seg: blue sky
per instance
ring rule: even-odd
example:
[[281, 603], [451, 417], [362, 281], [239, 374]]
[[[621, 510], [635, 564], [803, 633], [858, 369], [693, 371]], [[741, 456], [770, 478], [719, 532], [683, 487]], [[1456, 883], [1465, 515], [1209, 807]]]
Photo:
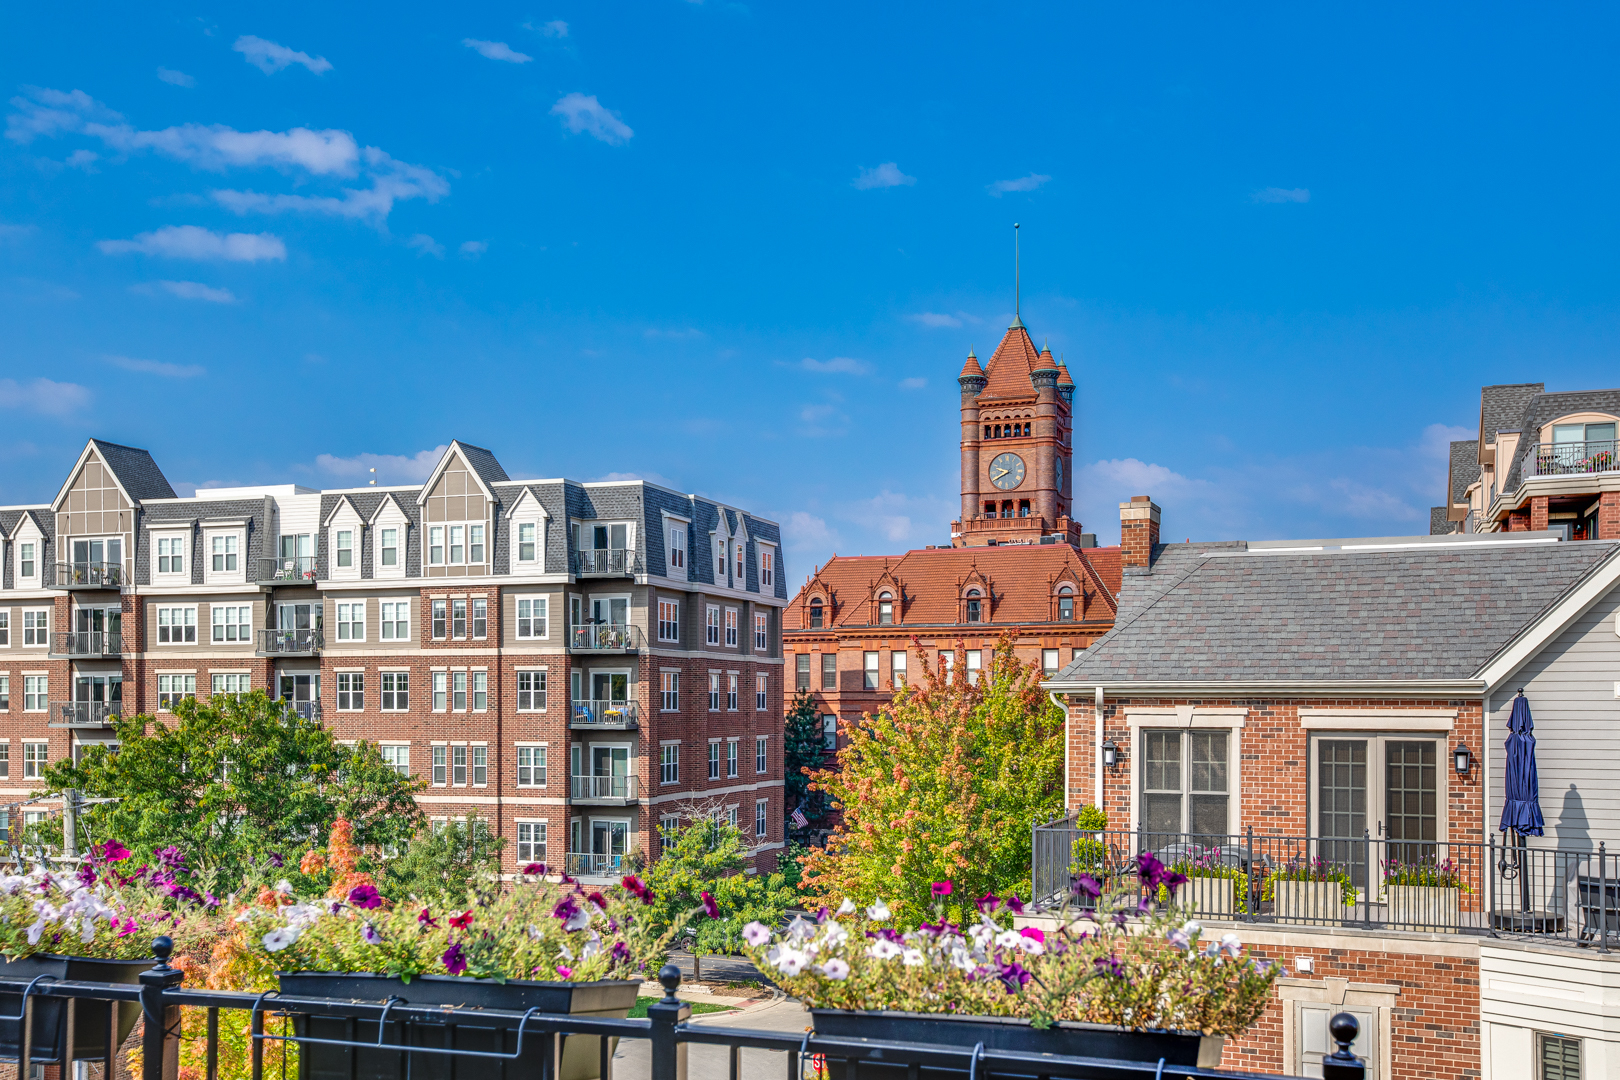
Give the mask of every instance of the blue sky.
[[0, 86], [8, 102], [0, 162], [0, 504], [47, 499], [89, 434], [151, 448], [176, 486], [264, 482], [359, 483], [374, 464], [385, 483], [417, 480], [451, 437], [492, 447], [513, 476], [647, 476], [781, 519], [793, 576], [837, 553], [877, 553], [944, 541], [957, 506], [957, 372], [969, 346], [986, 358], [1012, 315], [1011, 223], [1023, 224], [1023, 320], [1069, 362], [1079, 386], [1076, 468], [1082, 519], [1107, 542], [1118, 538], [1117, 502], [1147, 492], [1161, 503], [1169, 539], [1420, 533], [1442, 489], [1444, 443], [1475, 421], [1480, 384], [1542, 379], [1554, 390], [1616, 385], [1617, 16], [1598, 8], [1199, 6], [625, 3], [518, 5], [242, 5], [209, 13], [164, 5], [10, 5], [0, 16]]

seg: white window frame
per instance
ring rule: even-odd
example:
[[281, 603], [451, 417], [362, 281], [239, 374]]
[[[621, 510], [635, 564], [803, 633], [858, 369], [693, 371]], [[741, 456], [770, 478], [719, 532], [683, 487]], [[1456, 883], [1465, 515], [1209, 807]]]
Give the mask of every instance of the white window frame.
[[[335, 614], [334, 619], [336, 640], [343, 642], [365, 643], [367, 639], [367, 602], [364, 598], [335, 602]], [[348, 619], [342, 617], [345, 609], [347, 609]], [[358, 623], [358, 634], [354, 633], [356, 622]], [[359, 616], [358, 621], [354, 617], [357, 612]]]
[[[516, 640], [547, 640], [549, 636], [549, 595], [521, 595], [513, 598], [515, 634]], [[523, 615], [524, 605], [528, 605], [529, 615]], [[537, 624], [540, 633], [534, 633]], [[525, 621], [529, 632], [525, 633]]]
[[49, 740], [38, 740], [26, 739], [22, 741], [23, 753], [23, 780], [42, 779], [43, 768], [49, 764]]
[[[526, 789], [543, 789], [549, 785], [549, 747], [547, 743], [519, 742], [514, 747], [515, 786]], [[524, 763], [524, 757], [528, 757], [528, 764]], [[524, 778], [526, 770], [528, 777], [526, 782]]]
[[432, 712], [441, 713], [448, 711], [448, 670], [439, 669], [431, 672], [430, 682], [431, 690], [430, 703]]
[[[411, 693], [410, 678], [412, 673], [408, 670], [396, 669], [380, 669], [378, 673], [378, 710], [382, 712], [404, 712], [409, 710]], [[385, 704], [384, 694], [390, 695], [393, 699], [392, 704]], [[405, 697], [405, 703], [401, 705], [398, 698], [402, 692]], [[402, 677], [406, 681], [402, 691], [399, 685], [399, 681]]]
[[[49, 648], [52, 625], [53, 608], [22, 608], [23, 636], [19, 644], [26, 648]], [[35, 623], [29, 626], [31, 620]], [[31, 642], [30, 635], [34, 638]]]
[[[31, 518], [25, 516], [22, 525], [13, 538], [17, 561], [15, 581], [17, 589], [33, 589], [41, 587], [45, 545], [44, 538]], [[32, 551], [33, 572], [29, 574], [22, 573], [28, 562], [24, 557], [24, 546]]]
[[726, 712], [739, 712], [740, 673], [730, 672], [727, 674], [726, 693]]
[[708, 742], [708, 768], [707, 777], [710, 781], [719, 780], [721, 773], [721, 744], [723, 740], [718, 738], [710, 738]]
[[705, 608], [705, 644], [709, 646], [719, 646], [721, 641], [720, 630], [720, 605], [708, 604]]
[[[377, 579], [393, 579], [408, 577], [406, 564], [411, 523], [391, 496], [386, 497], [365, 527], [373, 533], [372, 554], [372, 578]], [[388, 566], [383, 563], [383, 530], [395, 530], [396, 562]], [[420, 557], [426, 559], [425, 551]]]
[[[49, 679], [46, 673], [25, 673], [23, 675], [23, 708], [25, 712], [43, 713], [48, 711], [49, 691]], [[34, 704], [30, 706], [29, 701], [32, 697]], [[36, 686], [34, 690], [29, 689], [30, 685]]]
[[721, 710], [721, 672], [711, 671], [709, 675], [709, 687], [708, 712], [717, 712]]
[[[527, 515], [514, 519], [511, 525], [512, 535], [512, 566], [531, 572], [543, 572], [545, 564], [546, 524], [543, 517]], [[529, 558], [524, 558], [522, 532], [526, 528], [533, 530], [533, 550]]]
[[755, 755], [756, 775], [765, 775], [768, 771], [768, 735], [755, 735]]
[[349, 712], [357, 712], [364, 711], [365, 687], [365, 672], [361, 671], [335, 671], [336, 707], [338, 711]]
[[740, 737], [733, 736], [726, 739], [726, 771], [725, 775], [728, 780], [740, 777]]
[[[1128, 752], [1132, 757], [1131, 775], [1130, 828], [1134, 832], [1142, 822], [1141, 811], [1145, 771], [1140, 765], [1142, 728], [1228, 729], [1228, 834], [1241, 833], [1244, 826], [1243, 811], [1242, 732], [1246, 724], [1247, 708], [1212, 708], [1201, 706], [1182, 706], [1167, 708], [1127, 708], [1126, 719], [1130, 739]], [[1186, 820], [1186, 802], [1181, 816]]]
[[867, 690], [876, 690], [880, 688], [881, 682], [880, 653], [876, 650], [865, 650], [863, 654], [863, 687]]
[[771, 544], [756, 541], [756, 551], [759, 564], [759, 582], [761, 594], [774, 595], [775, 547]]
[[448, 761], [449, 753], [448, 743], [432, 743], [430, 750], [430, 786], [437, 787], [448, 787], [449, 767]]
[[676, 740], [665, 740], [660, 743], [659, 754], [659, 777], [661, 785], [671, 785], [679, 783], [679, 760], [680, 742]]
[[[515, 842], [514, 847], [518, 869], [533, 863], [543, 863], [547, 860], [548, 844], [548, 822], [543, 819], [525, 819], [515, 820]], [[525, 831], [529, 834], [525, 840]]]
[[729, 649], [740, 648], [740, 616], [739, 609], [727, 606], [725, 610], [724, 626], [725, 630], [725, 647]]
[[[194, 604], [167, 604], [155, 605], [153, 628], [153, 646], [198, 645], [197, 630], [198, 605]], [[180, 640], [175, 642], [172, 630], [176, 627], [181, 628]], [[177, 623], [173, 621], [175, 612], [180, 613], [181, 621]], [[170, 630], [168, 642], [164, 640], [164, 630]], [[188, 628], [190, 632], [190, 641], [185, 640], [185, 632]], [[167, 624], [163, 621], [166, 615], [171, 620]]]
[[0, 607], [0, 648], [9, 648], [10, 644], [11, 614], [10, 608]]
[[[158, 707], [160, 711], [172, 712], [172, 707], [178, 700], [196, 697], [196, 676], [194, 672], [179, 672], [166, 671], [157, 673]], [[180, 682], [176, 690], [176, 680]], [[165, 690], [165, 682], [169, 684]]]
[[[253, 602], [211, 603], [210, 608], [209, 633], [208, 641], [213, 644], [227, 645], [252, 643], [253, 639]], [[248, 613], [246, 622], [234, 617], [244, 610]], [[217, 616], [230, 612], [231, 618], [221, 619]], [[230, 636], [232, 626], [236, 628], [236, 637]], [[216, 628], [221, 632], [220, 636], [215, 635]]]
[[679, 616], [680, 601], [659, 597], [656, 602], [657, 627], [656, 625], [657, 641], [679, 644], [680, 629]]
[[[333, 579], [359, 578], [360, 574], [361, 527], [357, 524], [335, 525], [331, 530], [331, 544], [332, 560], [329, 569], [329, 577]], [[344, 560], [345, 553], [348, 558]]]
[[690, 520], [674, 517], [666, 514], [664, 519], [666, 563], [666, 576], [673, 579], [688, 580], [690, 575]]
[[755, 833], [756, 839], [762, 839], [768, 834], [769, 804], [769, 799], [757, 799], [755, 803]]
[[[245, 584], [247, 580], [246, 532], [239, 527], [204, 528], [204, 584]], [[220, 554], [226, 568], [214, 570], [215, 540], [226, 541], [225, 547], [231, 546], [228, 542], [234, 540], [235, 552], [222, 551]], [[237, 567], [233, 570], [228, 568], [229, 558], [233, 553], [236, 557]]]
[[680, 675], [679, 671], [660, 671], [660, 712], [679, 712]]
[[755, 701], [755, 711], [763, 711], [768, 708], [769, 690], [769, 675], [764, 672], [756, 672]]
[[[238, 671], [222, 672], [210, 671], [209, 690], [210, 696], [219, 695], [232, 695], [250, 692], [252, 688], [252, 677], [250, 672], [242, 672]], [[231, 682], [237, 683], [241, 689], [229, 689]]]
[[898, 689], [906, 685], [908, 674], [908, 653], [904, 650], [892, 650], [890, 654], [891, 664], [891, 684], [894, 689]]
[[[516, 711], [522, 713], [543, 713], [547, 711], [549, 701], [548, 672], [546, 668], [523, 667], [515, 670], [515, 679], [516, 691], [514, 700]], [[530, 685], [526, 690], [523, 685], [526, 677]]]
[[767, 613], [762, 611], [755, 611], [754, 616], [754, 651], [759, 654], [763, 654], [768, 650], [769, 636], [769, 621]]
[[[379, 642], [409, 642], [411, 638], [411, 598], [405, 597], [379, 600]], [[402, 606], [404, 618], [398, 618]], [[402, 625], [404, 630], [403, 636], [399, 632]]]
[[405, 741], [387, 741], [378, 743], [378, 749], [384, 760], [388, 764], [400, 775], [407, 778], [412, 775], [410, 757], [410, 743]]
[[[193, 549], [190, 530], [160, 532], [155, 530], [150, 533], [149, 540], [152, 546], [151, 565], [151, 575], [154, 583], [190, 583]], [[160, 569], [163, 565], [162, 559], [181, 559], [180, 570]], [[172, 553], [172, 548], [177, 545], [180, 550], [178, 555]], [[171, 547], [171, 553], [163, 553], [163, 547]]]

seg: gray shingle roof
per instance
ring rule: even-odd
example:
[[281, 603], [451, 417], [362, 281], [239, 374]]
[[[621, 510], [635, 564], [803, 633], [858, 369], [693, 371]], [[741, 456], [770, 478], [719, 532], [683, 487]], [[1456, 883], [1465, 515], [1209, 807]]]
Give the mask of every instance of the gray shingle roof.
[[1457, 531], [1457, 523], [1451, 522], [1448, 518], [1448, 507], [1444, 506], [1431, 507], [1430, 535], [1446, 535]]
[[91, 443], [112, 470], [127, 493], [137, 501], [161, 498], [175, 498], [176, 494], [148, 451], [112, 443], [92, 438]]
[[1168, 545], [1191, 550], [1156, 562], [1151, 572], [1126, 575], [1117, 626], [1057, 675], [1057, 682], [1219, 683], [1223, 682], [1445, 680], [1470, 678], [1575, 583], [1620, 550], [1620, 543], [1598, 542], [1482, 545], [1442, 544], [1383, 551], [1221, 555], [1210, 545]]
[[509, 482], [510, 478], [490, 450], [458, 441], [457, 444], [463, 452], [465, 461], [480, 477], [486, 485], [491, 486], [497, 483]]
[[1487, 386], [1481, 390], [1481, 437], [1486, 445], [1494, 445], [1497, 431], [1519, 430], [1525, 406], [1532, 398], [1544, 391], [1545, 383], [1525, 383]]
[[1479, 480], [1481, 475], [1478, 439], [1454, 441], [1450, 443], [1448, 482], [1450, 503], [1458, 504], [1466, 501], [1465, 493], [1468, 486]]
[[[1545, 425], [1563, 416], [1578, 412], [1594, 412], [1620, 415], [1620, 389], [1545, 393], [1536, 395], [1525, 402], [1516, 427], [1524, 433], [1520, 443], [1521, 450], [1533, 441], [1551, 441], [1550, 437], [1541, 439], [1541, 430]], [[1505, 474], [1502, 491], [1516, 490], [1520, 477], [1522, 453], [1511, 463], [1498, 463], [1498, 470]]]

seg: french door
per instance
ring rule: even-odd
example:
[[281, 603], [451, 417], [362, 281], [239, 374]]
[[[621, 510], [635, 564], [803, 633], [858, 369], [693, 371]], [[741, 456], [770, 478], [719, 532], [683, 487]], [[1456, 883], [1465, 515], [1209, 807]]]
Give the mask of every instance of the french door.
[[283, 673], [279, 676], [280, 698], [285, 702], [299, 715], [307, 719], [311, 717], [320, 695], [318, 673], [306, 674]]
[[1395, 736], [1359, 736], [1316, 739], [1314, 761], [1315, 829], [1322, 858], [1348, 868], [1358, 889], [1368, 885], [1367, 838], [1381, 842], [1372, 849], [1382, 861], [1409, 864], [1434, 862], [1447, 827], [1440, 793], [1444, 752], [1438, 738]]

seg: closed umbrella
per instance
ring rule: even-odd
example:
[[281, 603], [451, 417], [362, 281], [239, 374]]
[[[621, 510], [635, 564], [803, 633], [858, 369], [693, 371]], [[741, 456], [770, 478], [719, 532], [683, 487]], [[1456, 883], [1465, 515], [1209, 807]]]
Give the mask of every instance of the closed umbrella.
[[1528, 701], [1521, 691], [1515, 699], [1508, 725], [1510, 733], [1506, 741], [1506, 762], [1504, 780], [1504, 799], [1500, 830], [1505, 832], [1511, 829], [1521, 836], [1544, 834], [1544, 823], [1539, 801], [1538, 778], [1534, 750], [1533, 722]]

